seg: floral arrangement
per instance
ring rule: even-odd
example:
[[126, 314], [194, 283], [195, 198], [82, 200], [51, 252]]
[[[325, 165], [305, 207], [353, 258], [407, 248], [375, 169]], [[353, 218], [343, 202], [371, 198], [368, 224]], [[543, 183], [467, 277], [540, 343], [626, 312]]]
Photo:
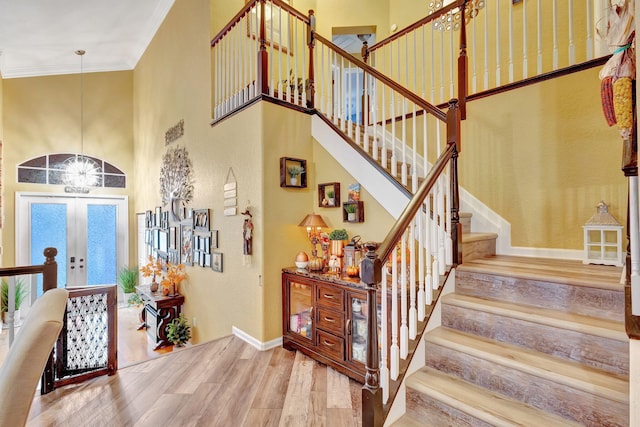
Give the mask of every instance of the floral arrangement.
[[161, 285], [163, 289], [163, 295], [166, 291], [168, 293], [177, 294], [179, 285], [186, 279], [187, 275], [184, 269], [184, 264], [176, 264], [167, 263], [167, 271], [164, 277], [161, 282]]
[[145, 277], [152, 277], [152, 282], [156, 283], [156, 276], [162, 274], [162, 265], [160, 260], [155, 260], [150, 254], [149, 258], [149, 262], [144, 266], [140, 270], [144, 278]]
[[159, 276], [163, 295], [176, 294], [178, 293], [178, 287], [187, 277], [183, 264], [172, 264], [168, 262], [166, 264], [166, 271], [163, 270], [163, 266], [160, 260], [149, 256], [149, 262], [140, 269], [144, 277], [152, 277], [152, 281], [156, 283], [156, 276]]

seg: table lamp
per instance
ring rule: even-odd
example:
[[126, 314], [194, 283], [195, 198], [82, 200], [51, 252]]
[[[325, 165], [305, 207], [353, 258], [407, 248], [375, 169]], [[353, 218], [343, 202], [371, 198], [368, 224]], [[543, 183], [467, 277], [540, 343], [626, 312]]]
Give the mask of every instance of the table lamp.
[[317, 253], [316, 246], [320, 241], [321, 229], [328, 227], [320, 215], [314, 213], [310, 213], [304, 218], [299, 225], [301, 227], [306, 227], [307, 234], [313, 247], [312, 254], [313, 257], [317, 257]]

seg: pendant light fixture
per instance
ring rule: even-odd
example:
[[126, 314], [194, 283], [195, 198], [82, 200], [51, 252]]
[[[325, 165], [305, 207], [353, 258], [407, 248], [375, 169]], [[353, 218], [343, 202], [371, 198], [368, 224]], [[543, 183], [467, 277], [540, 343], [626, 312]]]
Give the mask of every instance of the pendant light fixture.
[[84, 50], [78, 50], [74, 52], [80, 57], [80, 81], [81, 85], [80, 96], [80, 132], [81, 138], [80, 145], [80, 153], [70, 157], [64, 161], [64, 173], [65, 192], [72, 193], [89, 193], [89, 187], [99, 186], [101, 182], [102, 170], [101, 166], [93, 159], [84, 155], [84, 143], [83, 139], [84, 119], [84, 93], [83, 70], [83, 60]]

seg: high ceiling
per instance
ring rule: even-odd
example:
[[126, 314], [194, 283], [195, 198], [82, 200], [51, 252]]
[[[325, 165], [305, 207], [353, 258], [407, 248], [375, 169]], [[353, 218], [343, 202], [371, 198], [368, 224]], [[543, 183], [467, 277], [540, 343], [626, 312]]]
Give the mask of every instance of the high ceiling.
[[0, 72], [3, 78], [10, 78], [75, 73], [80, 72], [80, 59], [74, 52], [81, 49], [86, 51], [83, 61], [83, 72], [130, 70], [134, 68], [175, 0], [0, 0]]

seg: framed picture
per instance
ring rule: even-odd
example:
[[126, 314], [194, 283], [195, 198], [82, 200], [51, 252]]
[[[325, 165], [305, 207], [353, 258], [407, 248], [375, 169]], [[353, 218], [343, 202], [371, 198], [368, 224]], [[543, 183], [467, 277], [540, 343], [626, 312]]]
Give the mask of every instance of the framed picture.
[[[289, 48], [291, 44], [291, 35], [288, 30], [293, 29], [293, 22], [286, 20], [291, 19], [288, 12], [279, 7], [272, 4], [271, 8], [265, 8], [265, 37], [267, 46], [273, 46], [274, 49], [279, 50], [285, 53], [289, 53]], [[251, 13], [247, 14], [247, 36], [254, 40], [258, 40], [260, 35], [260, 23], [258, 11], [259, 3], [256, 3], [257, 6], [251, 9]], [[291, 4], [291, 0], [283, 0], [286, 4]], [[245, 5], [249, 1], [245, 0]]]
[[331, 182], [329, 183], [318, 184], [318, 206], [327, 208], [340, 207], [340, 182]]
[[195, 230], [208, 231], [209, 229], [209, 209], [199, 209], [197, 210], [193, 210], [193, 222]]
[[169, 234], [168, 230], [158, 230], [159, 241], [158, 250], [164, 252], [168, 252], [169, 246], [168, 247], [169, 241]]
[[162, 211], [160, 206], [155, 208], [154, 221], [154, 227], [160, 227]]
[[207, 253], [206, 253], [202, 255], [204, 255], [203, 265], [201, 266], [206, 267], [211, 267], [211, 259], [212, 255]]
[[218, 230], [212, 230], [211, 235], [211, 248], [213, 249], [217, 249], [219, 246], [218, 234], [219, 234]]
[[153, 214], [151, 210], [147, 210], [145, 213], [145, 224], [146, 228], [152, 228], [154, 224], [153, 223]]
[[193, 232], [193, 228], [191, 222], [180, 225], [181, 244], [180, 253], [180, 262], [185, 265], [192, 265], [193, 261], [192, 259], [193, 255], [192, 240]]
[[180, 263], [180, 252], [176, 250], [169, 250], [168, 255], [168, 260], [171, 264], [176, 265]]
[[169, 227], [168, 234], [169, 232], [169, 249], [172, 250], [176, 250], [177, 248], [176, 243], [177, 245], [177, 234], [178, 228], [176, 227]]
[[307, 188], [307, 175], [306, 160], [286, 157], [282, 157], [280, 160], [280, 187]]
[[223, 254], [218, 252], [215, 252], [211, 254], [211, 266], [213, 270], [219, 272], [223, 272]]

